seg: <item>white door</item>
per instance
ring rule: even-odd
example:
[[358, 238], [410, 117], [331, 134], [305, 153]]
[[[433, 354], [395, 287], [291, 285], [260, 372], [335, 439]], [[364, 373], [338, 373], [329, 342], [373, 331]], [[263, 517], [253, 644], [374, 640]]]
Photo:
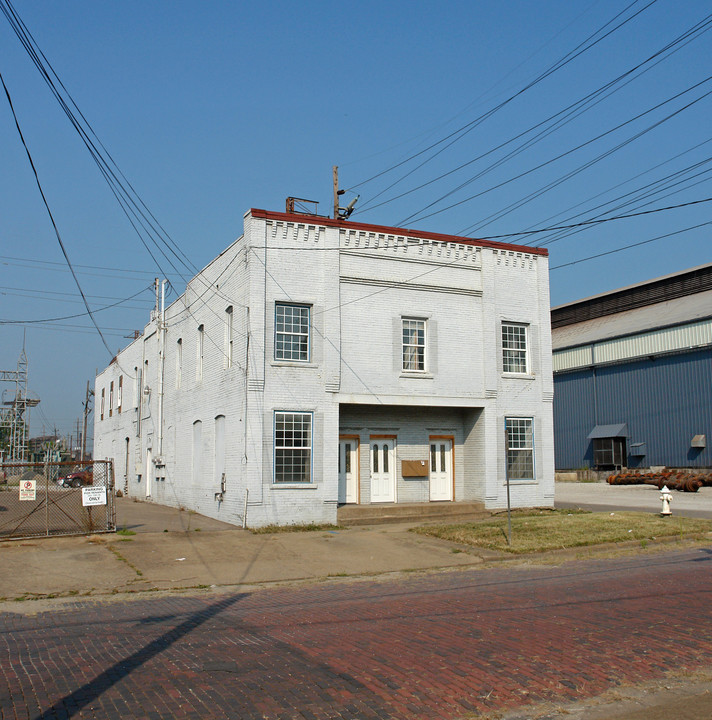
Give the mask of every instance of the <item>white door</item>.
[[453, 485], [452, 480], [452, 441], [448, 439], [431, 439], [430, 446], [430, 501], [450, 501], [453, 499], [452, 490]]
[[359, 503], [359, 486], [358, 452], [359, 442], [357, 438], [341, 438], [339, 444], [338, 476], [339, 498], [339, 503]]
[[395, 440], [386, 438], [375, 438], [371, 440], [370, 449], [371, 481], [371, 502], [375, 503], [384, 502], [395, 502]]

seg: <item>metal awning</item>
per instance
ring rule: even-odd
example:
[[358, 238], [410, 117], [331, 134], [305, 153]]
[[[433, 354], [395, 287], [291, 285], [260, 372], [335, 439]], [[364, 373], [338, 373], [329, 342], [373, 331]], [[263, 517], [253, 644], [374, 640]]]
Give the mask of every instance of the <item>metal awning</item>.
[[626, 423], [618, 424], [596, 425], [589, 435], [588, 434], [587, 439], [595, 439], [617, 437], [628, 437], [628, 429]]

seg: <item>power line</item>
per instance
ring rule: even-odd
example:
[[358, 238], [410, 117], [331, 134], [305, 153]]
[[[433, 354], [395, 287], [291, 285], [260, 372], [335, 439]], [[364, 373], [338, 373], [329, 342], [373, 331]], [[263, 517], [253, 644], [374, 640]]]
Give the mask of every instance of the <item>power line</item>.
[[[402, 225], [419, 213], [435, 205], [533, 146], [551, 134], [591, 109], [671, 56], [700, 35], [709, 30], [712, 23], [712, 14], [700, 21], [653, 54], [627, 71], [554, 114], [472, 159], [428, 181], [375, 205], [362, 204], [357, 213], [369, 212], [377, 208], [395, 201], [437, 182], [492, 154], [541, 127], [551, 124], [487, 167], [430, 203], [417, 212], [398, 222]], [[621, 85], [621, 81], [630, 76], [638, 70], [642, 70]], [[656, 58], [660, 58], [648, 68], [641, 69]], [[665, 57], [661, 57], [664, 53], [668, 53]]]
[[[470, 201], [509, 184], [543, 168], [591, 144], [675, 100], [687, 93], [712, 80], [712, 75], [695, 84], [600, 134], [556, 156], [534, 166], [510, 178], [455, 203], [417, 218], [417, 222], [446, 211]], [[633, 141], [675, 116], [688, 109], [693, 105], [710, 95], [712, 91], [708, 91], [694, 100], [624, 141], [612, 149], [608, 150], [560, 178], [534, 192], [540, 194], [558, 185]], [[457, 234], [462, 234], [474, 228], [476, 223], [462, 230]], [[535, 193], [530, 193], [524, 200], [532, 199]], [[405, 219], [410, 220], [413, 215]]]
[[[0, 0], [0, 8], [47, 85], [84, 144], [137, 235], [156, 265], [164, 276], [166, 275], [155, 256], [151, 251], [142, 232], [147, 234], [148, 239], [161, 254], [177, 274], [181, 275], [166, 251], [191, 272], [197, 272], [197, 270], [180, 248], [159, 223], [122, 172], [80, 109], [9, 0]], [[58, 89], [57, 83], [64, 94]]]
[[550, 270], [554, 270], [575, 265], [584, 262], [613, 254], [635, 247], [638, 247], [662, 239], [678, 235], [702, 227], [712, 225], [712, 221], [708, 221], [676, 231], [657, 236], [646, 240], [630, 244], [608, 251], [589, 256], [573, 261], [550, 267]]
[[39, 191], [55, 232], [56, 237], [63, 255], [71, 272], [83, 301], [84, 305], [89, 316], [105, 347], [110, 354], [113, 354], [104, 336], [95, 319], [72, 265], [50, 208], [41, 185], [32, 157], [21, 130], [12, 102], [10, 95], [1, 72], [0, 77], [15, 123], [17, 130], [31, 166], [36, 182]]
[[[39, 290], [31, 291], [27, 288], [18, 288], [6, 286], [0, 286], [0, 294], [37, 299], [38, 300], [47, 300], [52, 302], [71, 303], [81, 303], [81, 301], [76, 299], [76, 294], [74, 293], [44, 290]], [[116, 300], [126, 302], [126, 299], [112, 296], [91, 295], [87, 294], [87, 299], [102, 300]], [[144, 307], [144, 304], [134, 306], [137, 308]]]
[[[93, 270], [109, 270], [115, 272], [127, 273], [140, 275], [155, 276], [155, 272], [104, 266], [94, 265], [85, 265], [74, 263], [75, 268], [83, 268]], [[58, 266], [63, 270], [67, 270], [66, 265], [60, 262], [10, 256], [0, 255], [0, 261], [6, 260], [37, 264], [51, 265]], [[170, 276], [181, 277], [180, 275], [171, 273]], [[53, 268], [44, 268], [47, 269], [55, 269]]]
[[526, 235], [531, 235], [558, 230], [568, 229], [600, 224], [613, 221], [634, 217], [652, 214], [685, 207], [692, 206], [712, 201], [712, 197], [709, 197], [693, 201], [650, 210], [597, 219], [566, 225], [555, 226], [539, 229], [523, 231], [515, 233], [502, 234], [489, 236], [484, 236], [478, 239], [485, 240], [494, 240]]
[[[89, 315], [91, 317], [91, 311], [53, 318], [22, 320], [8, 320], [0, 319], [0, 324], [5, 325], [22, 325], [40, 323], [46, 323], [82, 317]], [[151, 289], [150, 285], [148, 288], [144, 288], [129, 297], [108, 305], [98, 308], [93, 311], [95, 313], [116, 307], [125, 303], [133, 299], [139, 295]]]
[[[643, 189], [648, 188], [652, 185], [660, 184], [681, 173], [689, 172], [690, 168], [672, 174], [667, 177], [627, 193], [591, 209], [596, 210], [616, 202], [617, 205], [599, 213], [591, 219], [599, 219], [610, 213], [632, 206], [637, 210], [668, 197], [671, 197], [710, 180], [709, 174], [712, 173], [712, 167], [704, 170], [690, 177], [681, 179], [676, 182], [670, 182], [657, 188], [643, 192]], [[566, 230], [558, 232], [558, 236], [553, 236], [537, 242], [537, 247], [548, 246], [575, 233], [580, 232], [589, 228], [580, 228], [572, 232]], [[624, 202], [618, 202], [627, 196], [638, 193], [637, 197], [630, 198]], [[696, 165], [708, 164], [712, 159], [710, 158]], [[578, 213], [570, 218], [580, 217], [585, 213]], [[705, 176], [695, 182], [690, 181]], [[533, 244], [533, 240], [523, 244]], [[659, 194], [665, 192], [664, 196]], [[673, 190], [677, 186], [682, 186]]]
[[[550, 182], [508, 206], [503, 210], [487, 217], [484, 221], [468, 227], [467, 230], [477, 230], [490, 224], [495, 220], [500, 219], [513, 210], [525, 205], [614, 154], [628, 145], [634, 142], [704, 99], [712, 95], [712, 89], [694, 100], [627, 138], [611, 148], [599, 154], [590, 160], [582, 164], [555, 180]], [[660, 104], [660, 107], [670, 101], [670, 99]], [[710, 81], [711, 77], [702, 82]]]
[[[640, 0], [634, 0], [629, 5], [589, 36], [576, 47], [551, 65], [533, 80], [515, 93], [497, 105], [451, 133], [442, 139], [404, 160], [349, 188], [350, 191], [358, 188], [400, 167], [453, 138], [454, 138], [446, 147], [439, 150], [420, 165], [417, 169], [435, 157], [448, 147], [459, 140], [501, 109], [588, 50], [622, 27], [654, 4], [657, 0], [652, 0], [642, 8], [594, 41], [593, 39], [607, 27], [614, 22], [636, 4]], [[400, 182], [414, 171], [411, 171], [405, 175], [362, 205], [360, 212], [364, 212], [365, 207], [377, 197]]]
[[[539, 225], [565, 215], [569, 212], [630, 183], [658, 169], [711, 142], [712, 138], [708, 139], [693, 146], [626, 179], [608, 188], [574, 204], [565, 209], [555, 213], [525, 229], [532, 229]], [[626, 193], [590, 209], [564, 218], [563, 222], [569, 221], [581, 216], [586, 212], [598, 209], [617, 201], [629, 195], [631, 193]], [[684, 169], [695, 167], [695, 164]], [[675, 174], [672, 174], [666, 177], [671, 177]], [[648, 186], [642, 186], [642, 189]]]

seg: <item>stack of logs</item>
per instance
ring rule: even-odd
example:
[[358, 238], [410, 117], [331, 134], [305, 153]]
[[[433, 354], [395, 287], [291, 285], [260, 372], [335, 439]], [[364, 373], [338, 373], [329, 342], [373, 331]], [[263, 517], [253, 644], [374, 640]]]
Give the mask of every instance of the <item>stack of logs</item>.
[[626, 485], [643, 484], [652, 485], [660, 489], [664, 486], [671, 490], [676, 490], [686, 492], [697, 492], [700, 487], [707, 486], [712, 487], [712, 473], [674, 471], [667, 470], [662, 472], [652, 473], [646, 473], [628, 472], [609, 476], [607, 482], [612, 485]]

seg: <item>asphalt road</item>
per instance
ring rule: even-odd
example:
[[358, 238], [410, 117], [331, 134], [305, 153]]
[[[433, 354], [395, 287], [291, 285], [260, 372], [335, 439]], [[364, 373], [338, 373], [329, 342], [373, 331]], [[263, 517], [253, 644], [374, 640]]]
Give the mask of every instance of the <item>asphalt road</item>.
[[710, 695], [687, 684], [684, 707], [696, 714], [655, 715], [648, 697], [615, 707], [628, 715], [596, 715], [597, 698], [614, 687], [622, 698], [628, 688], [670, 677], [712, 678], [712, 624], [712, 547], [603, 560], [569, 562], [560, 566], [512, 565], [373, 580], [346, 580], [227, 593], [158, 594], [61, 604], [24, 602], [0, 613], [0, 718], [46, 720], [50, 718], [238, 718], [248, 720], [410, 718], [458, 718], [509, 712], [511, 717], [534, 718], [533, 709], [585, 702], [586, 714], [571, 717], [679, 718], [705, 720], [712, 716]]

